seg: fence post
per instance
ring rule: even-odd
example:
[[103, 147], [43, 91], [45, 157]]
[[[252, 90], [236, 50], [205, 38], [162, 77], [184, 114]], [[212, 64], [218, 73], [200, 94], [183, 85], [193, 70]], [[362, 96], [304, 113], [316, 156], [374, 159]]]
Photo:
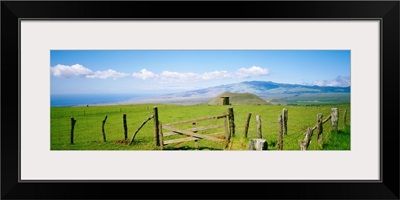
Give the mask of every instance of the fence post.
[[322, 139], [323, 127], [322, 121], [323, 115], [324, 114], [321, 113], [317, 114], [317, 139], [320, 144], [322, 143]]
[[261, 119], [260, 115], [256, 115], [257, 126], [257, 130], [258, 138], [261, 139], [262, 139], [262, 132]]
[[102, 129], [103, 139], [105, 143], [106, 141], [106, 136], [104, 127], [108, 116], [106, 115], [103, 121], [102, 122]]
[[146, 119], [138, 128], [133, 135], [130, 143], [128, 144], [131, 145], [133, 143], [136, 135], [146, 123], [154, 117], [152, 114], [151, 116]]
[[286, 135], [287, 135], [287, 127], [288, 115], [288, 111], [285, 107], [282, 112], [283, 118], [283, 134]]
[[158, 108], [156, 106], [153, 108], [154, 116], [154, 141], [156, 146], [160, 146], [159, 137], [159, 127], [158, 112]]
[[74, 144], [74, 127], [77, 120], [75, 120], [72, 116], [71, 119], [71, 133], [70, 140], [70, 144]]
[[230, 136], [234, 136], [235, 134], [235, 130], [234, 115], [233, 108], [231, 107], [229, 108], [228, 109], [229, 121], [230, 121], [229, 125], [230, 129]]
[[126, 114], [123, 114], [123, 119], [124, 133], [124, 140], [127, 140], [127, 133], [128, 135], [127, 130], [128, 132], [127, 128], [126, 115]]
[[245, 126], [244, 133], [244, 137], [247, 138], [249, 126], [250, 121], [252, 113], [248, 113], [248, 115]]
[[282, 115], [279, 115], [278, 118], [278, 144], [277, 143], [278, 147], [278, 150], [283, 150], [283, 119]]
[[162, 124], [163, 123], [159, 122], [159, 139], [160, 149], [163, 150], [164, 143], [162, 142], [164, 142], [163, 139]]
[[343, 119], [343, 123], [345, 125], [343, 125], [345, 129], [347, 126], [346, 118], [347, 116], [347, 109], [344, 110]]
[[[196, 124], [198, 123], [194, 122], [192, 123], [193, 127], [193, 132], [196, 133], [198, 132], [196, 128]], [[197, 151], [198, 148], [198, 140], [194, 140], [194, 146]]]
[[339, 112], [338, 108], [331, 108], [331, 120], [332, 128], [334, 132], [338, 133], [338, 124]]
[[[225, 134], [226, 144], [229, 144], [230, 140], [230, 136], [228, 128], [227, 116], [225, 116], [224, 119], [224, 130]], [[223, 112], [223, 115], [226, 115], [226, 112]]]
[[306, 135], [304, 140], [299, 142], [299, 143], [301, 150], [307, 150], [310, 143], [313, 132], [313, 129], [312, 128], [308, 128], [306, 134]]

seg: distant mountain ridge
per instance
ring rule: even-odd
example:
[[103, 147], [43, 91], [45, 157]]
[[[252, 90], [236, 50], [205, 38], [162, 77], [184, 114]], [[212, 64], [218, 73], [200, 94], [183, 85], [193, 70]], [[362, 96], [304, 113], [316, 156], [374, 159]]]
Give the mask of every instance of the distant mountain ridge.
[[322, 86], [314, 86], [295, 84], [291, 84], [277, 83], [269, 81], [246, 81], [248, 82], [243, 82], [224, 85], [216, 86], [198, 90], [188, 91], [183, 93], [189, 94], [193, 94], [197, 93], [199, 94], [218, 93], [218, 94], [226, 91], [236, 93], [246, 93], [246, 92], [258, 95], [275, 94], [291, 94], [314, 93], [350, 93], [350, 86], [346, 87]]
[[349, 102], [350, 90], [351, 90], [350, 86], [346, 87], [324, 86], [316, 86], [295, 84], [277, 83], [269, 81], [245, 81], [247, 82], [242, 82], [222, 85], [184, 92], [162, 95], [154, 99], [146, 100], [145, 103], [170, 103], [187, 104], [204, 103], [209, 101], [213, 98], [225, 92], [238, 93], [250, 93], [258, 96], [268, 101], [292, 97], [301, 97], [309, 95], [314, 95], [311, 100], [315, 100], [315, 95], [320, 96], [329, 94], [327, 98], [331, 98], [331, 95], [342, 94], [346, 95], [344, 99]]

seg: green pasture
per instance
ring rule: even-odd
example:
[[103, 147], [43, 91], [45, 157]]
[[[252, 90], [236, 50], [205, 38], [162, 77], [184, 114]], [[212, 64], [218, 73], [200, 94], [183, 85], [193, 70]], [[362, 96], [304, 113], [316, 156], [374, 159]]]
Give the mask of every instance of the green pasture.
[[[330, 115], [331, 108], [335, 107], [339, 108], [339, 133], [330, 132], [332, 128], [329, 121], [323, 125], [323, 145], [318, 144], [315, 130], [308, 150], [350, 150], [350, 104], [305, 106], [255, 105], [234, 105], [230, 106], [214, 105], [189, 105], [191, 106], [161, 104], [157, 105], [149, 104], [134, 105], [97, 106], [81, 107], [51, 107], [51, 150], [161, 150], [154, 143], [154, 125], [153, 120], [148, 121], [138, 133], [132, 145], [127, 144], [122, 141], [124, 137], [123, 114], [127, 114], [128, 140], [132, 138], [133, 134], [144, 121], [153, 114], [153, 107], [158, 106], [159, 121], [163, 124], [220, 115], [227, 111], [228, 107], [233, 107], [236, 127], [235, 133], [227, 149], [224, 144], [205, 140], [199, 140], [199, 150], [248, 150], [248, 140], [257, 137], [256, 115], [260, 115], [262, 122], [262, 137], [268, 141], [269, 150], [277, 150], [278, 126], [278, 117], [285, 107], [288, 111], [288, 134], [283, 137], [283, 150], [300, 150], [298, 141], [304, 139], [304, 133], [308, 127], [313, 127], [316, 123], [318, 113], [322, 113], [324, 119]], [[166, 145], [163, 150], [195, 150], [194, 141]], [[244, 139], [244, 128], [248, 113], [252, 113], [249, 129], [248, 137]], [[74, 132], [74, 144], [70, 144], [71, 116], [76, 120]], [[102, 121], [108, 116], [105, 126], [107, 141], [103, 142], [102, 127]], [[224, 123], [223, 119], [198, 123], [197, 127], [214, 123]], [[345, 127], [343, 121], [343, 112], [347, 108], [347, 126]], [[210, 131], [202, 133], [222, 132], [223, 128]], [[190, 124], [179, 128], [192, 128]], [[169, 138], [183, 137], [178, 135]]]

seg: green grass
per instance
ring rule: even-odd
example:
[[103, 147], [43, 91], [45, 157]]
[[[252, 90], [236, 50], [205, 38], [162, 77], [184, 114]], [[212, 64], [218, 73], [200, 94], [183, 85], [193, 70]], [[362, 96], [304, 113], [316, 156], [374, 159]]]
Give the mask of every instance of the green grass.
[[290, 105], [321, 105], [344, 104], [348, 104], [350, 101], [350, 93], [306, 93], [302, 94], [277, 94], [269, 95], [263, 98], [270, 99], [272, 99], [271, 103], [277, 105], [275, 104]]
[[[127, 114], [128, 134], [129, 141], [133, 134], [143, 121], [153, 114], [153, 107], [157, 105], [159, 114], [159, 121], [164, 124], [174, 122], [219, 115], [227, 111], [228, 106], [217, 105], [213, 106], [203, 105], [192, 105], [188, 106], [143, 104], [139, 105], [93, 106], [87, 107], [51, 107], [51, 150], [160, 150], [154, 143], [154, 125], [151, 119], [137, 134], [133, 145], [128, 145], [118, 142], [124, 139], [123, 114]], [[278, 126], [278, 117], [284, 108], [288, 108], [288, 135], [284, 136], [283, 143], [284, 150], [300, 150], [298, 141], [304, 139], [304, 133], [307, 128], [315, 125], [318, 113], [322, 113], [325, 119], [330, 113], [332, 107], [339, 107], [339, 133], [332, 133], [330, 122], [324, 123], [323, 144], [321, 145], [316, 142], [316, 132], [315, 130], [308, 150], [350, 150], [350, 127], [343, 127], [343, 110], [347, 108], [347, 124], [350, 125], [350, 104], [341, 104], [337, 105], [307, 106], [251, 105], [233, 105], [235, 117], [236, 132], [232, 139], [229, 147], [225, 149], [225, 144], [206, 140], [199, 140], [199, 150], [206, 150], [248, 150], [248, 139], [257, 138], [257, 132], [255, 116], [260, 114], [262, 121], [262, 137], [267, 140], [270, 150], [277, 150]], [[164, 150], [195, 150], [194, 141], [182, 143], [167, 145]], [[244, 127], [248, 113], [252, 113], [249, 129], [248, 137], [244, 139]], [[74, 134], [74, 144], [70, 145], [71, 116], [76, 119]], [[108, 117], [105, 127], [107, 142], [103, 141], [101, 126], [106, 114]], [[197, 123], [197, 127], [214, 123], [223, 123], [223, 119]], [[179, 128], [191, 128], [192, 124], [179, 126]], [[206, 132], [222, 132], [223, 128]], [[164, 139], [177, 138], [182, 136], [172, 136]]]

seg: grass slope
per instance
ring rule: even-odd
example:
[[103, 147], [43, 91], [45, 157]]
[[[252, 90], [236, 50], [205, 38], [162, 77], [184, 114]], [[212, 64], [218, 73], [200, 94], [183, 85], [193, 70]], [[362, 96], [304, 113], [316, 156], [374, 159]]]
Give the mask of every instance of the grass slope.
[[272, 104], [293, 105], [322, 105], [337, 104], [341, 104], [350, 103], [350, 93], [306, 93], [302, 94], [286, 94], [266, 95], [261, 97], [267, 100]]
[[225, 92], [207, 102], [208, 105], [221, 105], [221, 97], [229, 97], [229, 101], [231, 105], [267, 105], [268, 103], [263, 99], [253, 94], [249, 93], [237, 93]]

